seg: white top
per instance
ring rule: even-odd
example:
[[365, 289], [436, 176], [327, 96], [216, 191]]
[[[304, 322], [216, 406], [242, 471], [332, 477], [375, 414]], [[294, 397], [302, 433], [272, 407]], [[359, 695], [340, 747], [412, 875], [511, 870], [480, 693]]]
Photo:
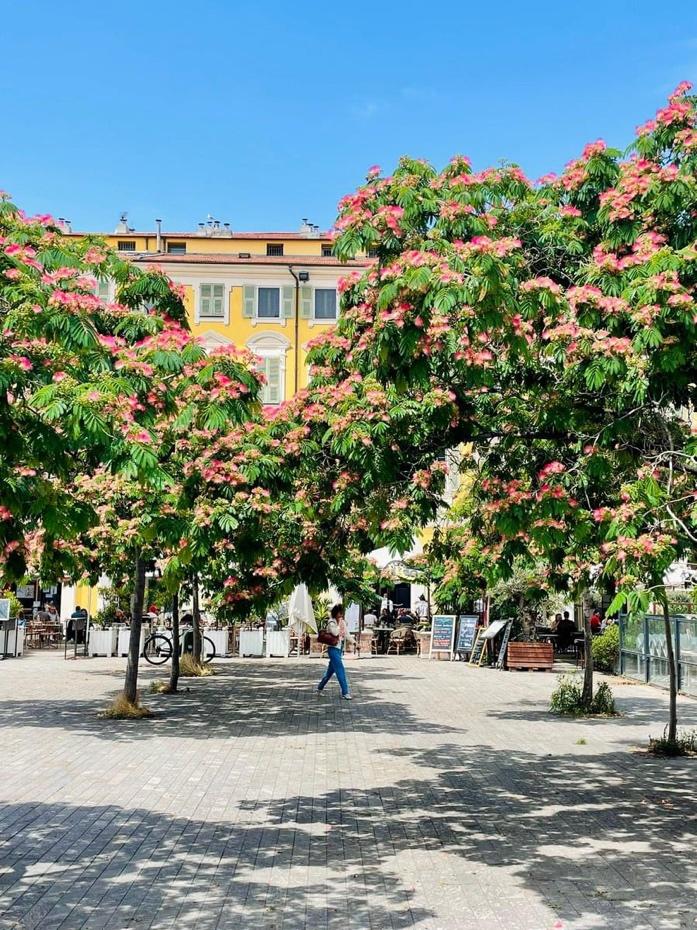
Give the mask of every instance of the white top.
[[347, 631], [344, 637], [340, 627], [336, 620], [330, 619], [325, 627], [332, 636], [339, 637], [340, 642], [343, 637], [347, 642], [352, 643], [355, 641], [350, 632]]
[[372, 627], [377, 623], [377, 618], [375, 614], [371, 612], [364, 615], [364, 626], [368, 627]]
[[415, 610], [418, 616], [424, 618], [428, 617], [428, 603], [425, 601], [419, 600], [416, 605]]

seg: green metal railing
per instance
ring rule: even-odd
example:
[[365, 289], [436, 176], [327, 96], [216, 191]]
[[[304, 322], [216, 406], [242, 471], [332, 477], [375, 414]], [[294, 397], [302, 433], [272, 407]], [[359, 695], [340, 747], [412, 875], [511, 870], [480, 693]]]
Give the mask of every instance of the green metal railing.
[[[664, 622], [663, 617], [648, 615], [643, 617], [624, 617], [620, 619], [620, 642], [619, 673], [632, 679], [668, 688], [669, 679]], [[678, 674], [678, 689], [687, 693], [697, 695], [697, 616], [678, 615], [671, 617], [672, 634]]]

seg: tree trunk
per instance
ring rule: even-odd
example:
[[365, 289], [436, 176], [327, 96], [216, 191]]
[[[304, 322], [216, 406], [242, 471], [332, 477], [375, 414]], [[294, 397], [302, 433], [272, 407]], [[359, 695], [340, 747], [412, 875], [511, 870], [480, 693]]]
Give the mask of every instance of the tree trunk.
[[677, 674], [670, 619], [670, 609], [665, 590], [663, 590], [661, 601], [662, 602], [666, 643], [666, 654], [669, 670], [669, 710], [668, 741], [672, 744], [677, 741]]
[[590, 615], [584, 608], [582, 599], [583, 633], [584, 631], [584, 678], [582, 694], [582, 705], [586, 710], [590, 710], [593, 699], [593, 667], [592, 644], [592, 630], [590, 622]]
[[202, 650], [201, 620], [200, 613], [198, 578], [194, 575], [192, 583], [192, 603], [193, 607], [192, 611], [193, 625], [192, 658], [195, 662], [200, 663]]
[[172, 644], [173, 650], [169, 686], [169, 691], [176, 694], [178, 687], [178, 681], [180, 670], [180, 648], [179, 625], [179, 595], [177, 591], [173, 596], [172, 601]]
[[129, 641], [129, 648], [127, 666], [124, 688], [124, 694], [130, 703], [135, 704], [137, 700], [138, 666], [140, 654], [140, 643], [142, 624], [142, 618], [145, 588], [145, 579], [146, 563], [139, 551], [135, 556], [133, 607]]

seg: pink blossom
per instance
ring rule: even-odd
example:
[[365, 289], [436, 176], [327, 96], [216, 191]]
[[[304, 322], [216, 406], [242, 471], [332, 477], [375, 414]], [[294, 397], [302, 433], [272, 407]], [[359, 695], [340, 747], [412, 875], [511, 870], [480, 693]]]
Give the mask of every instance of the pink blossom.
[[543, 467], [538, 474], [538, 478], [542, 480], [547, 478], [549, 475], [562, 473], [566, 470], [564, 464], [558, 461], [553, 461]]
[[62, 371], [57, 371], [53, 376], [53, 382], [59, 383], [64, 380], [67, 376], [66, 372]]
[[367, 176], [368, 179], [372, 179], [377, 177], [381, 172], [381, 167], [377, 165], [373, 165], [368, 169]]

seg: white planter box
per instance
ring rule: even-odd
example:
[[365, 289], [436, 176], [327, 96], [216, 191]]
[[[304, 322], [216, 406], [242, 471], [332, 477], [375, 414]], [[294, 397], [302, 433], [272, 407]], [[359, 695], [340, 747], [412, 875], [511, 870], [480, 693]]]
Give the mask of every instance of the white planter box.
[[90, 630], [88, 653], [91, 656], [104, 656], [111, 657], [116, 653], [118, 628], [114, 627], [103, 629], [93, 625]]
[[266, 640], [266, 658], [274, 656], [284, 657], [288, 657], [290, 642], [289, 632], [287, 629], [278, 631], [267, 631]]
[[205, 629], [201, 632], [214, 643], [216, 657], [224, 657], [228, 655], [229, 651], [228, 641], [229, 639], [229, 631], [227, 628], [223, 629]]
[[264, 631], [263, 630], [242, 630], [240, 633], [240, 656], [264, 656]]
[[[123, 657], [128, 655], [130, 635], [130, 628], [122, 628], [118, 630], [117, 655]], [[139, 655], [142, 654], [143, 650], [145, 635], [145, 630], [142, 628], [140, 638]]]
[[[9, 632], [7, 636], [7, 645], [6, 649], [9, 656], [21, 657], [23, 654], [25, 630], [23, 626]], [[3, 631], [0, 635], [0, 654], [5, 644], [5, 635]]]

